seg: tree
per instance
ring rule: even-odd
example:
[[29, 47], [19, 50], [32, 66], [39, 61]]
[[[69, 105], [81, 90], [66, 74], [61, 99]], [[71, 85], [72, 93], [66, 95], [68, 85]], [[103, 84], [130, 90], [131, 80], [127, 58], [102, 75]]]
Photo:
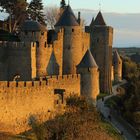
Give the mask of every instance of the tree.
[[60, 3], [60, 8], [65, 8], [66, 6], [65, 0], [62, 0]]
[[40, 23], [44, 25], [46, 25], [44, 16], [45, 16], [43, 13], [43, 7], [42, 0], [32, 0], [29, 5], [28, 10], [27, 9], [29, 17], [33, 20], [36, 20]]
[[53, 7], [46, 7], [45, 9], [45, 13], [44, 11], [45, 15], [45, 16], [47, 23], [48, 26], [53, 29], [56, 22], [58, 18], [58, 13], [59, 9], [55, 6], [51, 6]]
[[1, 0], [0, 3], [1, 8], [2, 6], [2, 11], [6, 11], [5, 12], [9, 13], [9, 17], [7, 19], [7, 23], [9, 20], [9, 31], [12, 32], [10, 31], [14, 32], [16, 30], [17, 26], [21, 24], [25, 19], [27, 15], [26, 10], [28, 3], [27, 4], [26, 0]]

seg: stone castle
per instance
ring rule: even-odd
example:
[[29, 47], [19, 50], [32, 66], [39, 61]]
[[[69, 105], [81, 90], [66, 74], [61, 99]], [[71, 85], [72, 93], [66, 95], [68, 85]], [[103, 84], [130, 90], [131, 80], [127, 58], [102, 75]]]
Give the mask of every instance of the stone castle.
[[90, 101], [96, 102], [96, 99], [100, 92], [105, 93], [112, 93], [112, 81], [120, 81], [122, 78], [122, 61], [117, 51], [115, 51], [113, 56], [112, 50], [113, 34], [113, 27], [107, 26], [101, 12], [99, 12], [96, 18], [92, 20], [91, 24], [83, 29], [82, 21], [80, 15], [80, 11], [78, 14], [78, 19], [74, 14], [69, 4], [63, 10], [53, 30], [46, 30], [48, 29], [36, 21], [26, 20], [21, 27], [18, 37], [13, 36], [12, 40], [6, 37], [8, 33], [1, 29], [0, 32], [0, 111], [1, 109], [0, 118], [0, 130], [8, 132], [18, 133], [29, 129], [28, 120], [33, 114], [41, 122], [51, 118], [56, 114], [64, 111], [65, 99], [73, 95], [84, 96]]

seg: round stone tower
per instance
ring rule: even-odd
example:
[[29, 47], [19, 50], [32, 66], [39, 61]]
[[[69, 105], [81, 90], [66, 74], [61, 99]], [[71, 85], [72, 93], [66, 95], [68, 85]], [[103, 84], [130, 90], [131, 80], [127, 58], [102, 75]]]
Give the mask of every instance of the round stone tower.
[[117, 82], [122, 80], [122, 61], [116, 49], [114, 52], [113, 58], [114, 72], [114, 81]]
[[64, 29], [64, 33], [63, 48], [63, 74], [76, 74], [76, 65], [78, 65], [79, 64], [82, 57], [82, 28], [79, 24], [70, 6], [68, 5], [59, 19], [55, 26], [56, 30], [62, 28]]
[[95, 102], [96, 102], [96, 99], [99, 93], [99, 74], [98, 67], [90, 51], [88, 49], [80, 63], [77, 67], [77, 73], [80, 74], [81, 74], [81, 95], [85, 96], [86, 98]]
[[46, 72], [47, 64], [46, 65], [47, 59], [47, 31], [45, 27], [45, 26], [42, 25], [36, 21], [28, 20], [26, 20], [21, 27], [21, 31], [20, 35], [21, 41], [26, 42], [35, 42], [36, 46], [36, 58], [33, 60], [31, 61], [36, 61], [36, 77], [42, 77], [46, 76]]

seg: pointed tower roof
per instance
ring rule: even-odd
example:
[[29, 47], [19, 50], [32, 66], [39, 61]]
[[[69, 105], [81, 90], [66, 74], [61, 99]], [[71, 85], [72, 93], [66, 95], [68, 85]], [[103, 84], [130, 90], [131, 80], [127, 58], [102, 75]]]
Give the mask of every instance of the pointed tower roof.
[[94, 17], [93, 17], [91, 22], [90, 25], [91, 26], [95, 25], [94, 24]]
[[62, 15], [59, 19], [57, 23], [56, 22], [55, 26], [79, 26], [79, 25], [75, 16], [70, 6], [68, 5], [64, 11]]
[[51, 54], [49, 62], [47, 67], [47, 71], [48, 75], [55, 75], [59, 74], [59, 66], [56, 59], [56, 58], [53, 50], [52, 53], [53, 54]]
[[120, 56], [117, 50], [114, 51], [114, 57], [113, 55], [114, 62], [122, 61], [121, 60]]
[[98, 68], [98, 67], [94, 59], [94, 58], [91, 53], [90, 50], [87, 50], [87, 51], [81, 61], [79, 65], [76, 66], [79, 68], [94, 68], [94, 67]]
[[100, 10], [96, 17], [94, 23], [94, 25], [100, 25], [105, 26], [106, 24], [102, 15], [101, 11]]
[[52, 55], [51, 53], [49, 64], [57, 64], [57, 61], [55, 56], [54, 51], [52, 51]]

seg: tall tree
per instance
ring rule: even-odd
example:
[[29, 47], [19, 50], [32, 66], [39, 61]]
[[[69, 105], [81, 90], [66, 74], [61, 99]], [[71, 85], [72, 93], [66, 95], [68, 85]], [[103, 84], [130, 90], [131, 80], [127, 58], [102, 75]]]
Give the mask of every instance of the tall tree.
[[45, 16], [43, 13], [43, 5], [42, 0], [32, 0], [29, 5], [28, 10], [29, 17], [34, 20], [36, 20], [42, 24], [46, 25], [44, 16]]
[[50, 7], [46, 7], [44, 11], [46, 20], [47, 22], [48, 28], [49, 26], [52, 30], [53, 29], [56, 22], [58, 18], [58, 15], [59, 11], [58, 7], [54, 6]]
[[9, 30], [14, 32], [16, 30], [17, 26], [21, 24], [25, 19], [27, 14], [26, 15], [26, 10], [28, 3], [27, 4], [26, 0], [0, 0], [0, 6], [2, 7], [2, 11], [4, 11], [8, 13], [9, 13], [9, 17], [8, 17], [7, 21], [9, 21]]

